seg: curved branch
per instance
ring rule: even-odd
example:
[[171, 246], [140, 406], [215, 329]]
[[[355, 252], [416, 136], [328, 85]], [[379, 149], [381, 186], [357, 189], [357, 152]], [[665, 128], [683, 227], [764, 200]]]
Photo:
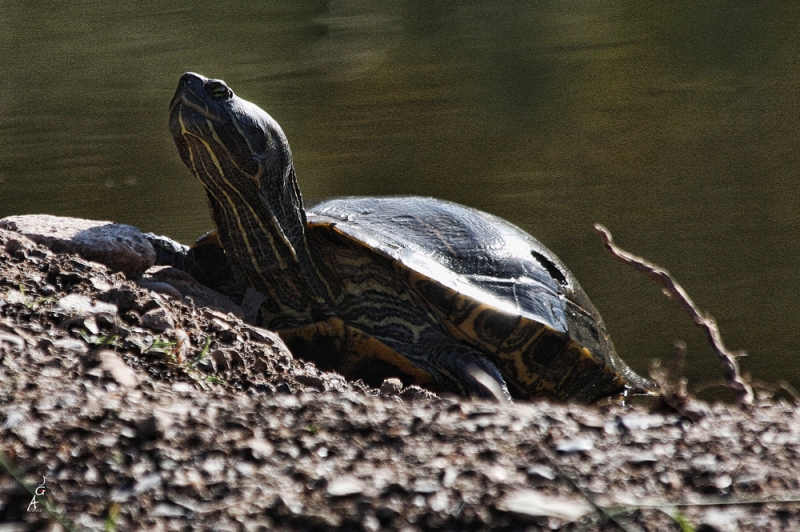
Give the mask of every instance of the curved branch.
[[632, 267], [645, 275], [660, 285], [669, 297], [677, 301], [697, 325], [704, 329], [714, 351], [723, 366], [723, 372], [726, 383], [737, 395], [740, 403], [749, 404], [753, 403], [754, 395], [751, 386], [742, 379], [736, 358], [744, 356], [745, 352], [731, 352], [724, 345], [718, 325], [712, 316], [703, 312], [697, 307], [683, 287], [664, 269], [624, 250], [615, 245], [610, 231], [601, 224], [595, 224], [594, 229], [603, 238], [605, 247], [616, 259]]

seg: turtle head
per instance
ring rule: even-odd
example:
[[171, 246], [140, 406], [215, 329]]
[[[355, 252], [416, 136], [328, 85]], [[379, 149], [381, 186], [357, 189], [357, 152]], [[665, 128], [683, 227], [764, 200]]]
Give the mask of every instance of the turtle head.
[[[207, 188], [218, 184], [219, 173], [224, 172], [227, 179], [248, 179], [261, 189], [284, 186], [283, 180], [293, 171], [291, 151], [285, 135], [278, 123], [266, 112], [254, 104], [236, 96], [230, 87], [222, 80], [212, 79], [193, 73], [184, 73], [170, 105], [170, 129], [181, 159], [195, 174]], [[234, 183], [239, 188], [250, 189], [250, 184]], [[279, 183], [269, 183], [268, 179], [276, 179]], [[202, 164], [204, 169], [198, 168], [197, 164]]]
[[310, 258], [305, 237], [306, 221], [288, 142], [281, 128], [271, 116], [256, 105], [238, 97], [224, 81], [208, 78], [192, 73], [184, 73], [170, 105], [169, 126], [181, 159], [203, 184], [221, 241], [239, 283], [245, 286], [253, 286], [264, 294], [279, 279], [295, 278], [287, 284], [296, 292], [291, 296], [275, 296], [278, 302], [308, 300], [319, 301], [322, 284]]

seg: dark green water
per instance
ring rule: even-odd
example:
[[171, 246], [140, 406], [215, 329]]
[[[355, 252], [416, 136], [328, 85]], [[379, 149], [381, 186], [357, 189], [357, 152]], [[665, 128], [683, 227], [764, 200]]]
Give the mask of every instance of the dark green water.
[[260, 104], [282, 124], [292, 144], [302, 190], [307, 200], [337, 195], [420, 194], [450, 199], [503, 216], [540, 238], [570, 266], [606, 319], [621, 356], [643, 373], [652, 359], [672, 360], [675, 338], [689, 342], [686, 374], [695, 388], [713, 382], [721, 374], [702, 335], [651, 282], [609, 258], [591, 227], [597, 221], [609, 226], [620, 244], [668, 268], [701, 306], [718, 318], [727, 346], [750, 353], [740, 364], [757, 379], [800, 386], [800, 164], [798, 149], [800, 77], [800, 3], [790, 0], [771, 2], [502, 1], [270, 2], [257, 9], [248, 2], [225, 2], [199, 8], [195, 2], [4, 2], [0, 7], [0, 214], [47, 213], [125, 222], [188, 242], [211, 227], [203, 192], [178, 159], [167, 130], [167, 107], [181, 73], [190, 70], [226, 80], [240, 96]]

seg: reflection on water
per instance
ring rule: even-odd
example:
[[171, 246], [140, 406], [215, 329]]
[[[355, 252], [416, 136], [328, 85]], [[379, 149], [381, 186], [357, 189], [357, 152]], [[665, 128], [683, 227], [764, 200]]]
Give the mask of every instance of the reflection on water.
[[644, 373], [651, 358], [671, 359], [675, 337], [689, 340], [688, 374], [693, 383], [706, 382], [720, 375], [700, 333], [648, 282], [605, 256], [591, 226], [595, 221], [608, 225], [622, 245], [667, 267], [720, 323], [728, 345], [752, 353], [741, 364], [760, 379], [800, 381], [798, 312], [800, 239], [800, 166], [797, 155], [799, 53], [796, 32], [800, 3], [780, 2], [639, 3], [616, 1], [597, 3], [501, 1], [426, 2], [409, 0], [377, 3], [354, 1], [273, 2], [266, 8], [241, 2], [200, 8], [189, 2], [144, 2], [122, 4], [43, 2], [32, 8], [16, 2], [0, 4], [0, 65], [4, 74], [0, 111], [0, 215], [39, 212], [118, 220], [189, 241], [211, 226], [202, 190], [179, 161], [166, 128], [167, 106], [181, 72], [191, 70], [227, 80], [238, 94], [261, 105], [282, 124], [293, 146], [301, 186], [307, 199], [339, 195], [411, 194], [432, 195], [471, 205], [506, 217], [546, 242], [574, 271], [605, 316], [622, 357]]

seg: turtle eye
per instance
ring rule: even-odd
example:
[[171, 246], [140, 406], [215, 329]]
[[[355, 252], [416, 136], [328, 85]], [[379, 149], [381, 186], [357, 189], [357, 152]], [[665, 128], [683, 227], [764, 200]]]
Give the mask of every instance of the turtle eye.
[[230, 99], [233, 95], [232, 91], [222, 81], [212, 80], [205, 85], [205, 90], [208, 96], [216, 101], [220, 101]]

